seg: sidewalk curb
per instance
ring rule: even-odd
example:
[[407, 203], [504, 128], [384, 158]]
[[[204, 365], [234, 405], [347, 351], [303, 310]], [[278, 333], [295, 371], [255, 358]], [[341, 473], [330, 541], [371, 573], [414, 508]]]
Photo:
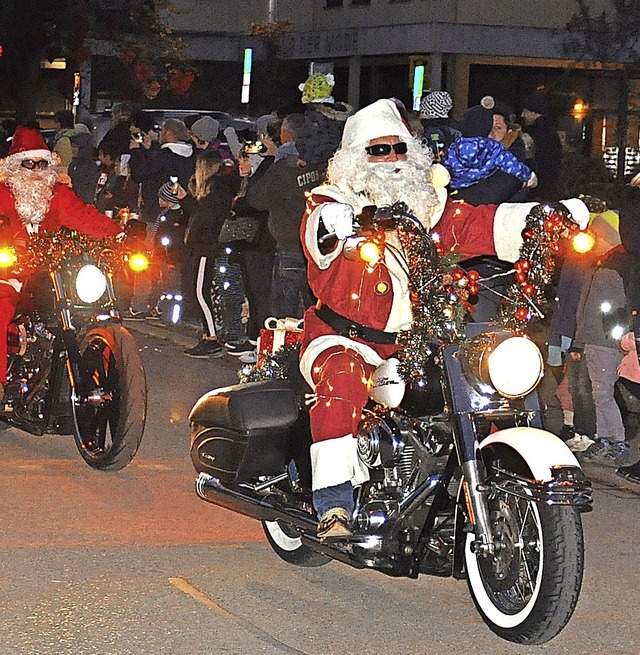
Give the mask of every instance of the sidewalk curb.
[[138, 332], [145, 335], [156, 338], [169, 341], [177, 345], [185, 348], [194, 346], [198, 340], [198, 327], [187, 324], [183, 326], [169, 326], [158, 321], [152, 323], [146, 320], [138, 321], [131, 321], [125, 320], [123, 325], [132, 332]]

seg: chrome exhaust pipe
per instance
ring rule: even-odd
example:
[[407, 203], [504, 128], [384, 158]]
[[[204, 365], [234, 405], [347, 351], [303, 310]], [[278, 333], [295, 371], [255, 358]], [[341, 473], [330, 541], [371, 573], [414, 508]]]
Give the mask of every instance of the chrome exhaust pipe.
[[196, 480], [195, 487], [197, 495], [204, 500], [246, 516], [263, 521], [270, 521], [281, 520], [294, 526], [305, 532], [315, 535], [317, 527], [317, 519], [308, 513], [296, 508], [282, 507], [276, 504], [277, 496], [273, 495], [267, 497], [248, 495], [252, 492], [247, 488], [247, 495], [235, 489], [231, 489], [223, 485], [220, 480], [202, 471]]

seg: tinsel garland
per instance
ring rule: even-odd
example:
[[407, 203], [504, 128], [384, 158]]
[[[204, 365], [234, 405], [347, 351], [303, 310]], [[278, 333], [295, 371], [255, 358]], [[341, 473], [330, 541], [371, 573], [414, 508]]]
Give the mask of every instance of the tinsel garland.
[[294, 344], [286, 344], [279, 349], [273, 354], [267, 351], [259, 352], [257, 364], [243, 366], [237, 374], [241, 383], [260, 381], [272, 379], [287, 379], [293, 377], [297, 370], [301, 344], [299, 342]]
[[522, 232], [523, 241], [519, 253], [519, 259], [514, 263], [515, 279], [503, 298], [498, 314], [497, 321], [502, 327], [518, 331], [523, 329], [531, 319], [544, 317], [543, 309], [547, 302], [544, 290], [551, 281], [560, 247], [559, 240], [567, 231], [574, 232], [579, 229], [567, 208], [559, 203], [554, 205], [542, 204], [534, 206], [526, 218], [525, 228]]
[[397, 355], [400, 362], [399, 373], [407, 381], [418, 381], [424, 377], [427, 361], [432, 351], [434, 343], [450, 343], [460, 335], [470, 308], [468, 297], [478, 292], [476, 271], [466, 272], [456, 265], [461, 256], [452, 254], [444, 255], [439, 242], [432, 236], [411, 223], [401, 221], [396, 229], [408, 266], [409, 289], [413, 320], [411, 329], [399, 333], [398, 342], [401, 347]]
[[58, 266], [63, 260], [87, 254], [92, 259], [99, 259], [107, 268], [113, 269], [123, 262], [126, 251], [125, 246], [111, 237], [102, 239], [97, 239], [71, 230], [64, 229], [54, 232], [43, 232], [31, 236], [25, 250], [19, 253], [18, 271], [27, 271]]

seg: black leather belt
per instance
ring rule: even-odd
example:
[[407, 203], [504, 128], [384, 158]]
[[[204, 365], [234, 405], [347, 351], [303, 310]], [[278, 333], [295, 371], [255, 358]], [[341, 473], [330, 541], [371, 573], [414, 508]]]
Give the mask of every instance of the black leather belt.
[[339, 335], [349, 338], [359, 338], [372, 343], [381, 344], [396, 344], [397, 333], [393, 332], [387, 332], [365, 326], [350, 320], [338, 314], [325, 305], [315, 309], [316, 315]]

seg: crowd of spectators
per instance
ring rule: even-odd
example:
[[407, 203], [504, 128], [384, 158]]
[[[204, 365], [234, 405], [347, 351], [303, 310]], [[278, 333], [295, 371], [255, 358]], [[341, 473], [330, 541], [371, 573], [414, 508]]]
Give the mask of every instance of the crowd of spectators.
[[[298, 111], [275, 111], [258, 119], [255, 134], [238, 134], [230, 127], [221, 132], [218, 120], [206, 115], [194, 115], [183, 121], [171, 118], [158, 125], [152, 113], [133, 109], [127, 102], [113, 107], [111, 128], [98, 145], [67, 111], [56, 114], [57, 130], [50, 147], [59, 154], [77, 194], [117, 220], [139, 221], [157, 265], [150, 282], [139, 281], [128, 291], [125, 317], [133, 320], [156, 319], [163, 313], [158, 301], [166, 291], [183, 298], [184, 316], [202, 323], [201, 339], [184, 353], [192, 357], [238, 356], [241, 361], [255, 362], [257, 336], [268, 317], [300, 317], [314, 301], [306, 279], [306, 264], [299, 233], [307, 192], [323, 182], [328, 161], [338, 147], [346, 118], [353, 112], [350, 106], [333, 98], [333, 76], [315, 74], [301, 86], [302, 98]], [[557, 298], [548, 333], [549, 368], [556, 380], [565, 423], [559, 434], [579, 456], [616, 465], [624, 476], [640, 482], [640, 466], [633, 464], [636, 417], [640, 408], [640, 371], [631, 324], [626, 326], [625, 334], [612, 335], [613, 319], [637, 307], [640, 253], [633, 242], [640, 225], [638, 174], [620, 197], [592, 206], [592, 231], [597, 237], [591, 256], [565, 255], [557, 281]], [[450, 172], [449, 198], [474, 205], [560, 199], [561, 149], [549, 102], [539, 90], [522, 100], [521, 122], [509, 106], [489, 96], [462, 113], [459, 121], [449, 117], [453, 104], [446, 90], [426, 93], [417, 113], [396, 102], [409, 128]], [[461, 263], [492, 279], [484, 285], [473, 321], [489, 319], [511, 279], [509, 266], [493, 257]], [[225, 221], [241, 216], [254, 218], [258, 227], [250, 238], [221, 242], [220, 235]]]

